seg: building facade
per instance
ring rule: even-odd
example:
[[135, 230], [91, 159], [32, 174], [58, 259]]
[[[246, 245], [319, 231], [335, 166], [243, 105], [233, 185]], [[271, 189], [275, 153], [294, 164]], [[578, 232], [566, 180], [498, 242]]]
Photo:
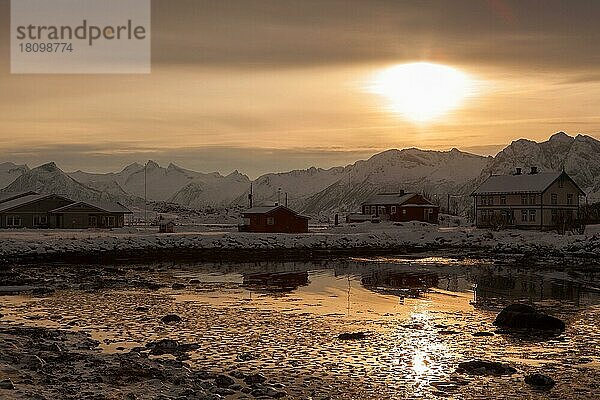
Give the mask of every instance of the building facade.
[[245, 232], [282, 233], [308, 233], [308, 225], [309, 217], [303, 216], [288, 208], [281, 205], [265, 206], [253, 207], [247, 210], [243, 214], [244, 223], [239, 226], [239, 230]]
[[431, 223], [438, 223], [439, 206], [435, 205], [422, 195], [414, 193], [406, 193], [402, 191], [398, 193], [381, 193], [374, 196], [367, 201], [361, 204], [361, 211], [363, 215], [368, 215], [381, 220], [385, 220], [401, 222], [414, 221], [419, 221]]
[[529, 173], [523, 174], [519, 168], [513, 175], [493, 175], [486, 179], [472, 194], [474, 199], [475, 221], [477, 227], [510, 227], [526, 229], [538, 229], [542, 230], [553, 229], [562, 226], [573, 226], [579, 219], [580, 197], [586, 195], [571, 177], [564, 171], [560, 172], [538, 173], [537, 168], [533, 167]]
[[43, 195], [31, 192], [27, 192], [20, 195], [14, 194], [0, 198], [0, 228], [16, 229], [20, 228], [59, 229], [115, 228], [124, 226], [125, 214], [131, 214], [130, 210], [118, 203], [110, 203], [102, 204], [90, 202], [77, 202], [63, 196], [52, 194]]

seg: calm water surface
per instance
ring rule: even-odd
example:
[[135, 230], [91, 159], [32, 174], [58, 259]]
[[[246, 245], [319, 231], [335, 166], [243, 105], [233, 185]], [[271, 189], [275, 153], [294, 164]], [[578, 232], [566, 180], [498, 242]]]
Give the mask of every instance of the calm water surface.
[[[598, 398], [600, 394], [600, 275], [592, 269], [547, 268], [538, 270], [480, 260], [459, 260], [444, 258], [375, 258], [313, 263], [260, 263], [246, 264], [154, 265], [149, 269], [128, 268], [121, 271], [128, 280], [144, 279], [164, 285], [157, 290], [129, 287], [97, 289], [67, 287], [45, 297], [20, 295], [0, 296], [4, 323], [53, 327], [85, 331], [102, 342], [102, 352], [121, 352], [160, 338], [171, 338], [202, 345], [189, 362], [205, 368], [259, 370], [285, 384], [292, 398], [310, 398], [313, 393], [329, 393], [332, 398], [583, 398]], [[473, 332], [494, 332], [493, 321], [501, 307], [516, 301], [528, 303], [565, 320], [568, 328], [562, 336], [546, 340], [501, 335], [474, 337]], [[511, 363], [520, 372], [509, 377], [471, 377], [455, 373], [457, 363], [474, 357]], [[558, 383], [550, 392], [536, 392], [523, 383], [523, 375], [540, 371], [553, 377]], [[364, 331], [368, 338], [358, 341], [339, 341], [338, 333]], [[181, 325], [160, 324], [160, 316], [174, 312], [183, 318]], [[56, 281], [71, 266], [38, 270]], [[238, 361], [238, 355], [251, 352], [254, 360]], [[183, 289], [172, 289], [174, 283], [185, 284]], [[147, 311], [135, 310], [140, 306], [149, 306]]]

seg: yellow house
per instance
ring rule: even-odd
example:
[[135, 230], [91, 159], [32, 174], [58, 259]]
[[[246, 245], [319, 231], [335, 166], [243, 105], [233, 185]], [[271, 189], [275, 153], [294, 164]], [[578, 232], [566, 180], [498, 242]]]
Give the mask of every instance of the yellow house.
[[474, 197], [475, 221], [477, 227], [511, 227], [527, 229], [538, 229], [543, 230], [556, 228], [560, 226], [572, 226], [578, 221], [579, 213], [580, 197], [586, 195], [573, 179], [565, 172], [549, 172], [539, 173], [536, 167], [531, 167], [531, 172], [523, 174], [521, 168], [517, 168], [513, 175], [491, 175], [470, 195]]

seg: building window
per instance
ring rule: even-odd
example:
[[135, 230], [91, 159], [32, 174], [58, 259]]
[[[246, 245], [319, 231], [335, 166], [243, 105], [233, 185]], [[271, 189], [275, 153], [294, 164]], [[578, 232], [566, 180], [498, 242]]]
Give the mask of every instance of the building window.
[[551, 195], [551, 204], [553, 205], [557, 205], [558, 203], [558, 195], [554, 193], [552, 194]]
[[275, 224], [275, 218], [273, 217], [267, 217], [267, 225], [271, 226]]
[[532, 205], [536, 204], [536, 195], [529, 195], [529, 204]]
[[526, 205], [527, 203], [527, 196], [525, 195], [521, 195], [521, 203], [522, 205]]
[[371, 206], [371, 212], [372, 214], [376, 214], [376, 206]]
[[91, 227], [97, 227], [97, 217], [95, 216], [89, 216], [88, 219], [88, 226]]
[[7, 227], [21, 227], [22, 225], [22, 220], [20, 217], [14, 216], [7, 216], [6, 219], [7, 223]]
[[380, 215], [384, 215], [388, 213], [386, 213], [386, 208], [385, 206], [381, 206], [380, 205], [379, 210]]
[[558, 214], [556, 209], [552, 209], [551, 212], [551, 218], [552, 222], [557, 222], [558, 220]]
[[493, 200], [493, 196], [489, 196], [488, 201], [488, 205], [492, 205], [494, 204]]
[[529, 222], [535, 222], [536, 220], [536, 210], [529, 210]]
[[503, 195], [501, 196], [500, 197], [500, 204], [502, 205], [506, 205], [506, 197], [507, 196]]
[[108, 227], [114, 227], [115, 225], [115, 217], [113, 216], [109, 216], [108, 219]]
[[567, 194], [567, 204], [569, 205], [573, 205], [573, 194]]
[[521, 213], [521, 221], [523, 222], [527, 222], [527, 210], [522, 210]]
[[48, 222], [47, 217], [46, 215], [35, 215], [33, 218], [33, 222], [34, 226], [38, 227], [47, 225]]
[[395, 215], [397, 212], [397, 207], [395, 206], [391, 206], [391, 214]]
[[406, 209], [402, 209], [402, 214], [405, 216], [407, 214], [407, 210]]

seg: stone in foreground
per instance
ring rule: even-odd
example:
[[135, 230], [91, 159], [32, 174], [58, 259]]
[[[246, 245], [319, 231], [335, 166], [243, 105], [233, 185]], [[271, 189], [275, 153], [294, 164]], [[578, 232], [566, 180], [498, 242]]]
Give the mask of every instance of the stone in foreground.
[[539, 389], [550, 389], [555, 385], [555, 381], [550, 377], [539, 373], [534, 373], [536, 374], [531, 374], [525, 377], [525, 383]]
[[499, 362], [495, 362], [482, 360], [473, 360], [471, 361], [463, 362], [458, 365], [457, 372], [473, 375], [499, 376], [504, 375], [510, 375], [516, 372], [516, 369], [506, 364], [503, 364]]
[[564, 322], [557, 318], [538, 311], [530, 306], [522, 304], [512, 304], [503, 309], [497, 316], [493, 324], [501, 328], [512, 330], [523, 331], [523, 330], [532, 331], [532, 330], [556, 333], [562, 333], [565, 328]]

